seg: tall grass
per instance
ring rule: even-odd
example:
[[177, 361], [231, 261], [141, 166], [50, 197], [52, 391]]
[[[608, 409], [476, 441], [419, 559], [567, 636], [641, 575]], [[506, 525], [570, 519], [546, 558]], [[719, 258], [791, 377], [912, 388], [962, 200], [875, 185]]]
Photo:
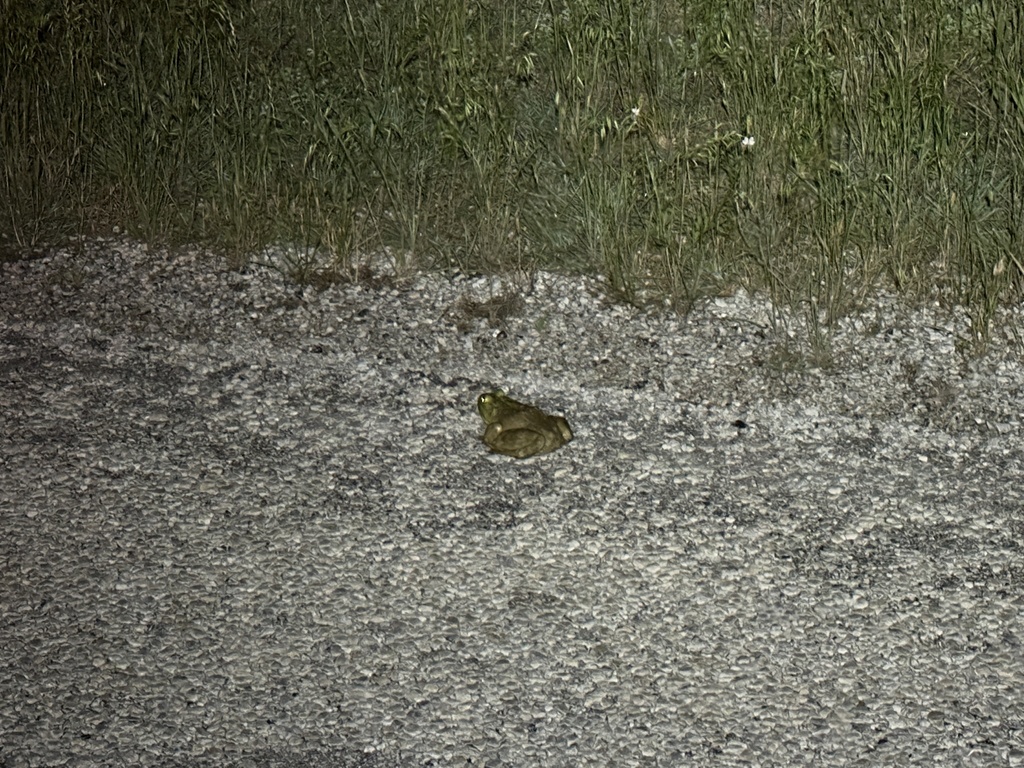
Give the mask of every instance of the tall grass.
[[817, 334], [882, 288], [968, 306], [976, 336], [984, 339], [997, 306], [1019, 298], [1024, 274], [1024, 12], [1009, 3], [942, 0], [772, 1], [754, 4], [730, 0], [412, 0], [401, 2], [281, 0], [172, 0], [135, 7], [101, 0], [0, 0], [0, 85], [4, 107], [0, 114], [0, 233], [8, 250], [119, 225], [147, 240], [202, 240], [244, 257], [270, 242], [299, 242], [333, 254], [339, 266], [384, 246], [413, 266], [493, 270], [536, 267], [602, 273], [625, 299], [667, 300], [683, 308], [707, 295], [746, 286], [802, 313]]

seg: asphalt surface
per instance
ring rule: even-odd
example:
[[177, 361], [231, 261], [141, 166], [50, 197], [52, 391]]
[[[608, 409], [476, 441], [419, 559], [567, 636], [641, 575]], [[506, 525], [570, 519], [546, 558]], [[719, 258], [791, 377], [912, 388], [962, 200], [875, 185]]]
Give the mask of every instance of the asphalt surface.
[[[937, 308], [907, 309], [889, 297], [836, 327], [823, 350], [760, 300], [740, 294], [710, 302], [685, 317], [609, 303], [599, 281], [543, 275], [500, 283], [472, 277], [386, 274], [359, 283], [300, 289], [272, 268], [280, 254], [238, 273], [201, 252], [162, 253], [124, 241], [89, 241], [80, 249], [0, 266], [0, 762], [6, 767], [63, 765], [246, 766], [736, 766], [851, 765], [1004, 766], [1024, 765], [1024, 502], [1021, 433], [1024, 381], [1019, 348], [997, 331], [985, 355], [973, 355], [966, 315]], [[474, 399], [493, 387], [569, 419], [576, 439], [552, 454], [522, 461], [487, 453]], [[1020, 317], [1008, 312], [997, 327], [1012, 330]]]

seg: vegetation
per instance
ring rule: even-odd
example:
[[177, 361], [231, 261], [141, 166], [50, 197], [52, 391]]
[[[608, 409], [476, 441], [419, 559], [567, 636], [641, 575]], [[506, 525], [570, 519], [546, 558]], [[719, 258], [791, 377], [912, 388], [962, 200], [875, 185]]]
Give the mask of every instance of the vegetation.
[[768, 292], [778, 305], [798, 309], [817, 330], [862, 304], [881, 287], [967, 306], [977, 337], [984, 337], [998, 305], [1020, 298], [1024, 269], [1024, 10], [995, 0], [762, 0], [407, 0], [403, 2], [280, 0], [167, 0], [139, 5], [97, 0], [0, 0], [0, 143], [0, 234], [7, 249], [23, 249], [68, 235], [120, 226], [147, 241], [202, 241], [241, 257], [274, 242], [302, 243], [331, 254], [342, 271], [383, 246], [416, 268], [458, 265], [465, 270], [549, 269], [602, 273], [627, 301], [667, 300], [683, 308], [702, 297], [742, 286]]

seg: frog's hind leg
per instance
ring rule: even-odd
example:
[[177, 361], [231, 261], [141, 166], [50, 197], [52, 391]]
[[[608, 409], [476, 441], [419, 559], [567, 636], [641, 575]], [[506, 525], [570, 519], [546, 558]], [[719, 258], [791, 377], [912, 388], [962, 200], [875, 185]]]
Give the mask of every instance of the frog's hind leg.
[[502, 437], [503, 444], [509, 447], [508, 453], [517, 458], [526, 458], [543, 452], [545, 448], [545, 438], [534, 430], [526, 429], [517, 429], [504, 432]]

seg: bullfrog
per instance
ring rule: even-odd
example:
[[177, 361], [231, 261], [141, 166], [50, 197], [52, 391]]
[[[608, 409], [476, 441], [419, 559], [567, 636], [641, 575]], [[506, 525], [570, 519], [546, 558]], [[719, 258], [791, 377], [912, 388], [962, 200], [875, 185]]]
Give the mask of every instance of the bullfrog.
[[482, 439], [493, 451], [518, 458], [525, 458], [557, 449], [571, 440], [573, 434], [566, 420], [560, 416], [550, 416], [539, 409], [513, 400], [500, 390], [481, 394], [478, 400], [478, 409], [486, 427]]

